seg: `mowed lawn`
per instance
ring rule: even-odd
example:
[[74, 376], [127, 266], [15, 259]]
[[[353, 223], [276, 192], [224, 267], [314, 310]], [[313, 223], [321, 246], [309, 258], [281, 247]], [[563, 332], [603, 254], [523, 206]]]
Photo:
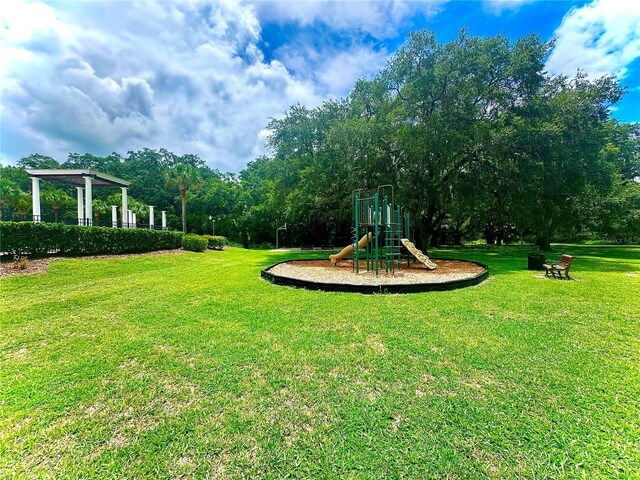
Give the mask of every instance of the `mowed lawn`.
[[564, 252], [576, 255], [573, 282], [546, 280], [525, 269], [528, 248], [507, 247], [441, 250], [431, 254], [472, 259], [488, 264], [492, 275], [480, 286], [455, 291], [405, 295], [366, 295], [306, 291], [271, 285], [258, 277], [261, 268], [297, 254], [231, 249], [223, 252], [189, 253], [119, 259], [56, 260], [45, 275], [4, 278], [0, 284], [0, 478], [543, 478], [640, 478], [640, 248], [556, 246], [556, 258]]

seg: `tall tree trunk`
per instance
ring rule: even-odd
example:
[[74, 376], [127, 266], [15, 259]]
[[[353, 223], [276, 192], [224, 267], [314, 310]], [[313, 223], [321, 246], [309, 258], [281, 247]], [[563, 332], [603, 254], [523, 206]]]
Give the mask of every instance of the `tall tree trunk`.
[[536, 243], [542, 251], [550, 251], [551, 247], [550, 243], [551, 239], [552, 226], [553, 222], [551, 200], [550, 200], [547, 176], [547, 157], [543, 155], [542, 164], [544, 169], [543, 174], [543, 182], [542, 187], [543, 197], [541, 226], [537, 236]]
[[420, 221], [416, 222], [413, 226], [415, 243], [421, 250], [427, 250], [428, 244], [430, 237], [430, 232], [429, 228], [428, 223], [424, 218], [420, 218]]
[[486, 223], [484, 229], [484, 235], [488, 246], [489, 245], [493, 245], [495, 242], [495, 231], [493, 225], [489, 223]]
[[59, 212], [59, 208], [55, 208], [54, 206], [53, 210], [54, 216], [54, 222], [58, 223]]
[[437, 247], [440, 242], [441, 231], [440, 227], [442, 222], [443, 215], [438, 215], [436, 206], [432, 203], [430, 203], [427, 208], [426, 212], [421, 215], [419, 227], [418, 231], [419, 235], [415, 236], [420, 249], [425, 250], [429, 247]]
[[185, 190], [181, 188], [181, 197], [182, 217], [182, 221], [183, 233], [187, 234], [186, 213], [186, 190]]
[[432, 228], [431, 233], [431, 237], [430, 246], [431, 248], [435, 248], [439, 246], [441, 242], [440, 243], [441, 237], [441, 232], [439, 228]]
[[543, 227], [542, 225], [541, 230], [538, 234], [536, 241], [536, 245], [538, 245], [542, 251], [550, 251], [551, 247], [550, 242], [551, 244], [552, 220], [550, 219], [548, 220], [544, 220]]
[[540, 247], [541, 250], [546, 251], [550, 251], [551, 249], [550, 240], [551, 242], [550, 231], [546, 230], [537, 236], [536, 245]]

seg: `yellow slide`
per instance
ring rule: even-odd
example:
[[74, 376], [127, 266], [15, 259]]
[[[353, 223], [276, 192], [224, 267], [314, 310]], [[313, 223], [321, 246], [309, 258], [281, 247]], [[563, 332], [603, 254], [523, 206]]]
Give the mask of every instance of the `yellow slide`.
[[[355, 245], [351, 244], [338, 253], [329, 257], [330, 261], [335, 265], [338, 261], [352, 253], [354, 250], [354, 246]], [[367, 244], [373, 238], [373, 234], [374, 233], [370, 232], [365, 235], [359, 240], [358, 244], [358, 248], [364, 248]]]
[[402, 245], [419, 261], [426, 266], [429, 270], [433, 270], [437, 268], [437, 265], [432, 261], [420, 250], [415, 246], [415, 244], [408, 239], [402, 237], [401, 241]]

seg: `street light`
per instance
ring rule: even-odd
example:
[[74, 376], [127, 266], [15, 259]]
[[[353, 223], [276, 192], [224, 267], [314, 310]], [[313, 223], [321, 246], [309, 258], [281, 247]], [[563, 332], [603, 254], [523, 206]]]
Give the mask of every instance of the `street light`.
[[279, 237], [278, 235], [280, 230], [287, 230], [287, 225], [285, 222], [284, 226], [277, 228], [276, 233], [276, 249], [280, 248], [279, 247]]
[[215, 236], [215, 219], [211, 216], [213, 215], [209, 215], [209, 220], [213, 221], [212, 222], [212, 235]]

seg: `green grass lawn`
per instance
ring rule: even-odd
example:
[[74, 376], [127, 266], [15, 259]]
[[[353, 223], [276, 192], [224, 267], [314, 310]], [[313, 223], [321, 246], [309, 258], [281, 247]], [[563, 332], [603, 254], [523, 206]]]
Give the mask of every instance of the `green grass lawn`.
[[305, 291], [272, 285], [258, 278], [262, 267], [297, 255], [236, 249], [112, 260], [58, 260], [45, 275], [5, 278], [0, 283], [0, 477], [13, 478], [486, 478], [640, 478], [640, 248], [561, 246], [556, 253], [574, 253], [573, 282], [540, 279], [525, 269], [527, 248], [471, 248], [430, 252], [436, 256], [472, 259], [488, 264], [492, 276], [480, 286], [455, 291], [405, 295], [373, 295]]

